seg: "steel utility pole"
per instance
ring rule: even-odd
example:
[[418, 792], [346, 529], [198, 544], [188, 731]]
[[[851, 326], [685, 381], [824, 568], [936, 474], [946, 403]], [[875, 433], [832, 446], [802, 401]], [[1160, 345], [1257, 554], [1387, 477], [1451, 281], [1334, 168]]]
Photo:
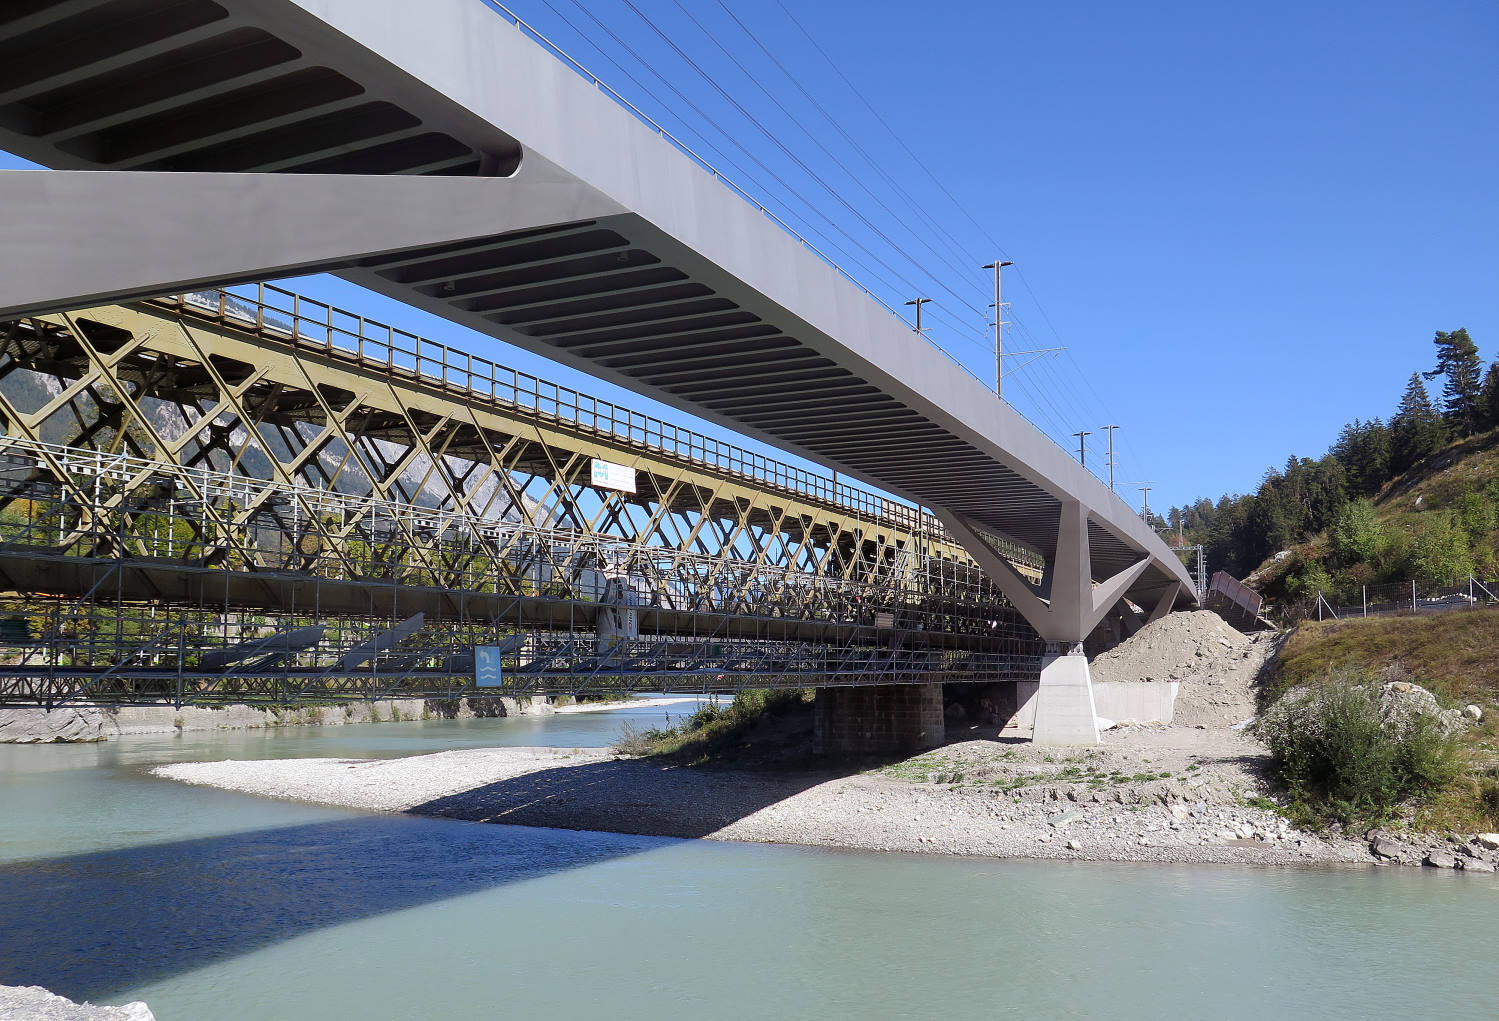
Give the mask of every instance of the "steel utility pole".
[[1091, 431], [1081, 431], [1071, 434], [1079, 438], [1079, 454], [1081, 466], [1086, 467], [1085, 446], [1085, 436], [1091, 435]]
[[1115, 488], [1115, 464], [1116, 464], [1113, 432], [1120, 426], [1116, 425], [1107, 425], [1101, 428], [1108, 433], [1108, 450], [1107, 455], [1108, 459], [1109, 485], [1112, 493]]
[[1148, 485], [1143, 485], [1139, 487], [1142, 493], [1142, 517], [1148, 524], [1150, 517], [1148, 502], [1148, 495], [1153, 487]]
[[933, 299], [922, 297], [918, 297], [904, 303], [908, 306], [915, 306], [915, 325], [914, 332], [921, 334], [925, 334], [921, 325], [922, 315], [921, 311], [924, 304], [929, 302]]
[[1001, 272], [1003, 267], [1013, 265], [1013, 261], [996, 261], [983, 267], [994, 271], [994, 302], [991, 307], [995, 310], [994, 317], [996, 361], [996, 393], [1002, 400], [1003, 375], [1004, 377], [1002, 335], [1003, 327], [1006, 323], [1003, 318], [1004, 304], [1001, 299]]

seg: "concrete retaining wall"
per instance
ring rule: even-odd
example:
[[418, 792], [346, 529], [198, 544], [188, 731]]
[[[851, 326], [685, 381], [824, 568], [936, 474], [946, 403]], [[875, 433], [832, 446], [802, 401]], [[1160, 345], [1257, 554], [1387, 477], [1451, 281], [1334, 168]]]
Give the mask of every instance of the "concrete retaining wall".
[[156, 706], [126, 706], [106, 708], [22, 709], [0, 709], [0, 743], [65, 743], [102, 741], [121, 736], [252, 729], [286, 726], [325, 726], [362, 723], [527, 715], [546, 715], [555, 711], [552, 705], [542, 697], [523, 701], [503, 696], [482, 696], [471, 699], [402, 699], [346, 703], [341, 705], [275, 710], [236, 704], [219, 708]]
[[[1179, 687], [1177, 682], [1094, 682], [1092, 688], [1096, 716], [1118, 723], [1172, 723], [1174, 718], [1174, 703]], [[1002, 729], [1002, 735], [1009, 737], [1030, 737], [1034, 731], [1036, 700], [1040, 682], [1015, 682], [1015, 712]]]
[[1094, 682], [1092, 686], [1097, 716], [1117, 722], [1171, 724], [1174, 717], [1174, 704], [1179, 685], [1173, 682]]

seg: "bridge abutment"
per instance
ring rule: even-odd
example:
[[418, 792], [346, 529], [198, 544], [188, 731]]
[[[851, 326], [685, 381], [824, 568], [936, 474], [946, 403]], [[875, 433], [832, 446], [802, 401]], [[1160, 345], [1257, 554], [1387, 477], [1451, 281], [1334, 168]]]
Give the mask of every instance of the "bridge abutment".
[[906, 754], [937, 747], [945, 741], [943, 684], [923, 684], [817, 688], [814, 715], [814, 753], [819, 754], [846, 755]]

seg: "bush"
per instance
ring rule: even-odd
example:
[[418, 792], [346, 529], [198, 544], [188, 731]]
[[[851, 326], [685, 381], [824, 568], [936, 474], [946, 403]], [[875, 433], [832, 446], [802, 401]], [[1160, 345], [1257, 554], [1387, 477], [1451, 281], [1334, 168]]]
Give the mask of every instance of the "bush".
[[1458, 745], [1435, 717], [1416, 714], [1388, 722], [1382, 718], [1378, 681], [1354, 668], [1336, 670], [1318, 686], [1291, 691], [1267, 713], [1258, 730], [1271, 751], [1275, 768], [1297, 812], [1311, 821], [1334, 821], [1346, 824], [1383, 822], [1406, 800], [1428, 801], [1455, 782], [1463, 772]]

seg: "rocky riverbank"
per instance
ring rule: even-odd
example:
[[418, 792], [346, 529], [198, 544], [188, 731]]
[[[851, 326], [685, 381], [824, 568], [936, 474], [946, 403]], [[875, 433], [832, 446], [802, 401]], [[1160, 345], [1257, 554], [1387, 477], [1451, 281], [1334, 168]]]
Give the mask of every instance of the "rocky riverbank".
[[268, 709], [245, 705], [231, 705], [220, 708], [157, 706], [86, 707], [53, 710], [0, 708], [0, 744], [83, 743], [106, 741], [120, 736], [253, 729], [289, 726], [316, 726], [407, 721], [436, 718], [455, 719], [552, 714], [554, 708], [547, 700], [487, 696], [455, 699], [390, 699], [294, 709]]
[[145, 1003], [138, 1001], [121, 1006], [100, 1006], [87, 1003], [79, 1004], [51, 992], [39, 986], [0, 986], [0, 1021], [12, 1019], [31, 1021], [155, 1021], [154, 1016]]
[[[1275, 812], [1248, 802], [1261, 795], [1243, 765], [1261, 754], [1250, 739], [1234, 733], [1227, 745], [1196, 730], [1130, 728], [1110, 734], [1100, 747], [1063, 751], [983, 740], [964, 742], [890, 765], [854, 773], [703, 770], [621, 758], [601, 749], [506, 748], [451, 751], [402, 759], [233, 761], [165, 765], [153, 771], [163, 777], [248, 793], [353, 808], [525, 825], [855, 849], [999, 857], [1303, 866], [1419, 862], [1434, 850], [1481, 871], [1499, 856], [1475, 843], [1466, 853], [1399, 842], [1387, 834], [1376, 855], [1363, 837], [1330, 839], [1292, 829]], [[1138, 765], [1151, 767], [1150, 772], [1123, 772]]]
[[809, 769], [804, 756], [760, 763], [771, 768], [693, 768], [592, 749], [482, 749], [387, 760], [292, 760], [174, 764], [157, 768], [161, 776], [255, 794], [364, 809], [517, 824], [669, 836], [999, 857], [1279, 865], [1414, 864], [1490, 873], [1499, 863], [1499, 836], [1488, 834], [1455, 839], [1401, 832], [1318, 834], [1291, 828], [1271, 799], [1269, 752], [1245, 725], [1255, 711], [1257, 688], [1279, 643], [1271, 636], [1241, 636], [1211, 613], [1177, 614], [1151, 625], [1097, 662], [1099, 675], [1118, 682], [1177, 682], [1176, 724], [1112, 726], [1097, 746], [1062, 748], [1036, 746], [988, 723], [948, 728], [950, 744], [922, 755], [857, 770], [846, 766]]

